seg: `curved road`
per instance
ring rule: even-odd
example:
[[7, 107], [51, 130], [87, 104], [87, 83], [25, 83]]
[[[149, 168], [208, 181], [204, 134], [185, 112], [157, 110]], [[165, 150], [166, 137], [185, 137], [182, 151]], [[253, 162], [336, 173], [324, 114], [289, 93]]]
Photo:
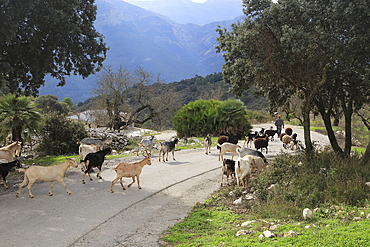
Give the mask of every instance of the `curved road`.
[[[118, 164], [120, 160], [110, 160], [103, 165], [102, 180], [98, 181], [93, 173], [94, 181], [86, 180], [86, 184], [81, 184], [82, 174], [78, 169], [71, 169], [67, 171], [65, 181], [68, 188], [73, 194], [69, 196], [58, 182], [54, 183], [53, 196], [48, 195], [49, 183], [35, 183], [31, 189], [35, 198], [29, 198], [26, 188], [22, 189], [20, 197], [15, 198], [16, 188], [5, 194], [0, 196], [0, 219], [1, 246], [38, 246], [42, 247], [93, 246], [158, 246], [159, 237], [161, 233], [185, 217], [196, 203], [205, 200], [211, 193], [219, 188], [221, 175], [221, 163], [218, 159], [218, 151], [212, 146], [212, 153], [208, 156], [204, 154], [204, 149], [198, 149], [179, 151], [175, 152], [176, 161], [171, 161], [173, 156], [169, 155], [170, 162], [159, 162], [157, 153], [153, 158], [152, 166], [144, 166], [141, 178], [141, 185], [143, 189], [139, 190], [136, 183], [130, 188], [123, 191], [118, 181], [115, 186], [115, 193], [109, 193], [110, 183], [115, 177], [115, 172], [110, 169]], [[269, 143], [270, 147], [268, 158], [287, 150], [282, 150], [282, 143], [278, 140]], [[327, 143], [327, 137], [313, 132], [313, 139], [323, 144]], [[119, 159], [126, 162], [139, 161], [143, 156]], [[297, 128], [298, 138], [303, 136], [303, 130]], [[255, 127], [257, 131], [262, 127], [269, 128], [268, 124]], [[124, 185], [130, 183], [132, 179], [124, 178]], [[226, 153], [225, 157], [232, 156]]]

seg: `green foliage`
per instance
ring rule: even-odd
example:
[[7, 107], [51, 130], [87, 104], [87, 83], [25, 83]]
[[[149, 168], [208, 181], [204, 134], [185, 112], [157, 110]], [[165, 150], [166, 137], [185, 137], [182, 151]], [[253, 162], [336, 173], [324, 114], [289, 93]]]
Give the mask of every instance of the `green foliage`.
[[204, 136], [208, 134], [218, 135], [223, 132], [224, 133], [236, 134], [238, 132], [248, 132], [251, 128], [244, 104], [238, 100], [228, 100], [223, 102], [214, 100], [196, 100], [198, 101], [191, 102], [181, 108], [176, 114], [174, 118], [174, 126], [180, 138], [184, 137], [199, 136]]
[[37, 103], [37, 107], [40, 109], [42, 113], [47, 114], [51, 113], [62, 114], [64, 115], [68, 113], [69, 111], [69, 107], [66, 103], [62, 102], [60, 102], [56, 96], [50, 95], [41, 95], [40, 97], [36, 98], [35, 102]]
[[[255, 184], [258, 198], [264, 202], [268, 201], [272, 205], [283, 205], [283, 202], [288, 205], [294, 205], [294, 207], [303, 208], [307, 207], [312, 208], [322, 205], [335, 205], [339, 204], [350, 205], [364, 205], [369, 198], [368, 192], [364, 185], [370, 178], [370, 171], [361, 166], [359, 157], [342, 158], [331, 152], [326, 151], [307, 157], [303, 154], [294, 156], [286, 155], [278, 155], [270, 167], [256, 179]], [[259, 210], [271, 213], [268, 207], [259, 207]], [[276, 189], [272, 190], [267, 189], [273, 184], [278, 185]]]
[[67, 97], [63, 99], [62, 102], [63, 103], [67, 105], [68, 107], [68, 111], [71, 112], [69, 111], [74, 111], [75, 109], [75, 105], [71, 98], [69, 97]]
[[168, 87], [179, 94], [181, 96], [181, 104], [184, 105], [197, 100], [208, 100], [212, 99], [217, 100], [224, 101], [228, 99], [240, 99], [249, 109], [258, 110], [262, 110], [267, 109], [268, 103], [266, 99], [261, 95], [257, 89], [253, 87], [249, 90], [246, 91], [241, 94], [241, 97], [236, 97], [230, 90], [231, 86], [224, 82], [223, 78], [222, 73], [214, 73], [204, 77], [197, 75], [194, 78], [186, 79], [176, 82], [169, 83]]
[[24, 140], [29, 141], [32, 135], [36, 135], [41, 126], [42, 121], [42, 117], [39, 112], [37, 112], [35, 106], [31, 101], [30, 97], [22, 96], [18, 97], [12, 94], [8, 94], [1, 98], [0, 99], [0, 141], [4, 142], [9, 134], [12, 134], [12, 141], [18, 140], [22, 141]]
[[39, 87], [44, 84], [44, 78], [47, 73], [60, 81], [59, 85], [65, 85], [65, 77], [72, 74], [79, 75], [85, 78], [96, 71], [102, 64], [106, 56], [107, 48], [102, 36], [95, 30], [93, 23], [96, 18], [97, 7], [92, 0], [81, 0], [77, 1], [55, 0], [44, 1], [36, 0], [32, 1], [2, 1], [0, 8], [1, 35], [0, 40], [1, 52], [0, 81], [6, 84], [12, 93], [21, 93], [37, 95]]
[[78, 152], [79, 141], [84, 138], [87, 137], [87, 133], [84, 127], [81, 123], [68, 120], [64, 117], [56, 114], [48, 114], [46, 118], [44, 126], [41, 132], [42, 141], [38, 147], [37, 151], [49, 155], [66, 155], [73, 154]]
[[246, 17], [243, 22], [233, 24], [229, 30], [220, 28], [216, 29], [219, 33], [217, 51], [223, 54], [225, 61], [223, 68], [224, 81], [232, 85], [232, 91], [239, 95], [254, 85], [263, 90], [269, 100], [272, 108], [282, 106], [291, 107], [292, 98], [299, 98], [298, 106], [302, 116], [302, 121], [305, 131], [305, 143], [307, 149], [312, 149], [312, 145], [309, 135], [309, 113], [315, 108], [325, 122], [325, 126], [334, 151], [349, 156], [351, 143], [351, 139], [349, 135], [345, 137], [345, 145], [343, 150], [338, 144], [332, 129], [330, 118], [337, 112], [342, 112], [345, 119], [345, 127], [347, 133], [351, 132], [351, 122], [353, 113], [360, 109], [370, 101], [369, 73], [368, 64], [370, 56], [370, 49], [367, 45], [370, 41], [370, 30], [363, 27], [370, 23], [370, 4], [367, 0], [357, 4], [345, 0], [315, 1], [279, 1], [275, 3], [271, 1], [250, 1], [244, 0], [244, 4]]

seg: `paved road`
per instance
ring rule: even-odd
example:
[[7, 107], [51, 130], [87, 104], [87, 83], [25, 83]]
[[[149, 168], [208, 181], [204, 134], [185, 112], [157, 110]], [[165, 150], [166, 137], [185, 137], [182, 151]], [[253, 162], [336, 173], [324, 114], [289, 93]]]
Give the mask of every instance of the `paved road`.
[[[109, 193], [110, 183], [115, 177], [115, 172], [109, 168], [117, 166], [118, 160], [113, 160], [104, 165], [102, 176], [103, 180], [86, 181], [86, 185], [81, 182], [82, 174], [78, 169], [67, 172], [65, 181], [72, 195], [67, 195], [59, 183], [55, 183], [53, 190], [54, 196], [48, 196], [48, 183], [37, 183], [31, 188], [35, 198], [28, 198], [27, 190], [23, 188], [19, 198], [15, 198], [15, 191], [0, 196], [0, 246], [38, 246], [42, 247], [91, 246], [158, 246], [158, 239], [162, 232], [185, 217], [196, 203], [204, 200], [220, 186], [221, 162], [218, 161], [218, 151], [212, 146], [212, 153], [206, 156], [203, 149], [176, 151], [176, 162], [171, 159], [169, 163], [158, 162], [158, 155], [154, 157], [152, 166], [144, 166], [141, 178], [141, 185], [143, 189], [139, 190], [136, 183], [130, 188], [123, 191], [117, 182], [115, 186], [115, 193]], [[282, 151], [282, 144], [278, 139], [271, 143], [268, 158]], [[125, 159], [130, 162], [144, 158], [139, 156]], [[312, 138], [325, 142], [325, 135]], [[303, 131], [297, 128], [298, 138], [303, 136]], [[268, 124], [254, 127], [257, 131], [262, 127], [269, 127]], [[128, 184], [132, 179], [124, 179], [124, 184]], [[225, 158], [232, 155], [226, 154]]]

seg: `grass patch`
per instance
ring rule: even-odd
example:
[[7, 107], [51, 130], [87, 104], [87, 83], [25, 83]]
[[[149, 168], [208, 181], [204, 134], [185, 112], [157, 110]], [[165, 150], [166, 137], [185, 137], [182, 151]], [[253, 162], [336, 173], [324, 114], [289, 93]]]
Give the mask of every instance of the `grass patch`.
[[[23, 161], [21, 162], [27, 166], [33, 165], [48, 166], [58, 165], [64, 163], [66, 160], [66, 158], [75, 158], [78, 164], [79, 160], [79, 155], [71, 155], [69, 156], [47, 156], [45, 157], [28, 160]], [[105, 160], [117, 159], [122, 157], [131, 156], [127, 154], [120, 154], [118, 155], [109, 155], [105, 156]]]

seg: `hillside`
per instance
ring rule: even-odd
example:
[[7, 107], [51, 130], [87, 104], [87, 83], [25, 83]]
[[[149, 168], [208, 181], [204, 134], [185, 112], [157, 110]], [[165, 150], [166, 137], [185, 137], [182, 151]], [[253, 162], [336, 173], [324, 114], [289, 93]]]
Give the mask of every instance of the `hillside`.
[[[121, 65], [132, 72], [139, 66], [155, 74], [159, 74], [167, 83], [198, 75], [205, 76], [209, 74], [221, 71], [223, 60], [221, 55], [215, 53], [215, 49], [217, 34], [215, 30], [218, 26], [227, 27], [236, 20], [214, 22], [202, 26], [194, 24], [178, 24], [167, 17], [141, 8], [120, 0], [97, 0], [98, 13], [95, 27], [105, 37], [105, 41], [110, 48], [104, 65], [117, 68]], [[66, 97], [70, 97], [75, 103], [81, 102], [90, 97], [90, 90], [95, 86], [96, 76], [92, 75], [83, 81], [81, 77], [73, 76], [67, 79], [67, 84], [63, 87], [56, 87], [57, 82], [49, 77], [46, 78], [46, 85], [40, 89], [40, 95], [51, 94], [56, 96], [61, 100]]]
[[[232, 94], [228, 93], [230, 85], [224, 82], [222, 78], [222, 73], [214, 73], [204, 77], [198, 76], [188, 79], [186, 79], [166, 84], [166, 88], [163, 90], [171, 90], [179, 94], [180, 102], [182, 106], [192, 101], [203, 99], [207, 100], [210, 99], [220, 100], [223, 101], [228, 99], [237, 98]], [[252, 93], [257, 90], [255, 88], [243, 93], [242, 97], [238, 98], [246, 105], [247, 109], [254, 110], [261, 110], [266, 111], [268, 107], [268, 100], [261, 96], [256, 96]], [[82, 111], [87, 110], [94, 108], [94, 102], [96, 98], [90, 98], [78, 104], [78, 111]]]

